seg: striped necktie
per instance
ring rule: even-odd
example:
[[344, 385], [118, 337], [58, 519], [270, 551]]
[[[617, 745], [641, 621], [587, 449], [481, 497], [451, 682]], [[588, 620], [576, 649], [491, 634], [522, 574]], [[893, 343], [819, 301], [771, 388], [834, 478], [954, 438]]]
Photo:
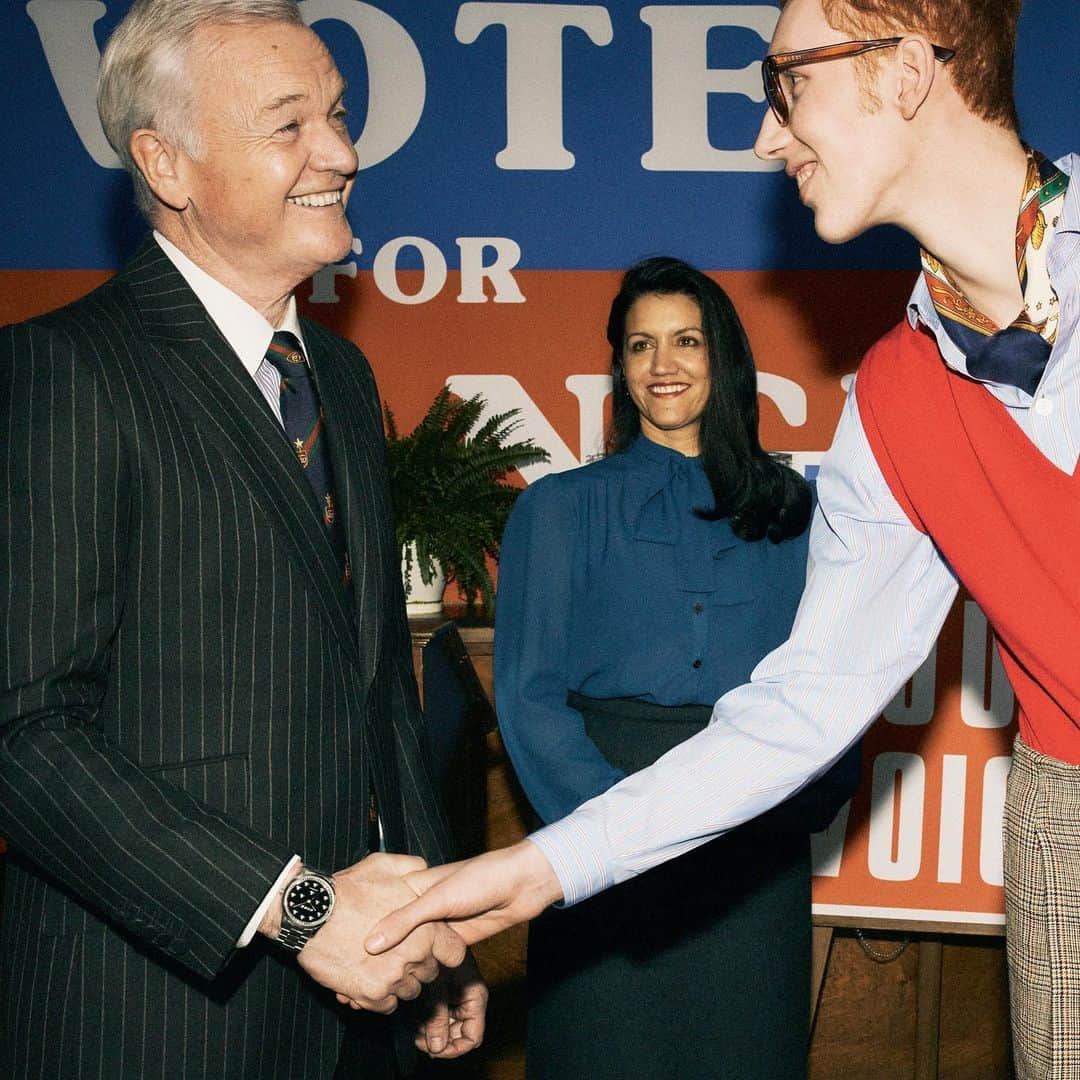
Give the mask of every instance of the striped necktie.
[[342, 568], [342, 587], [351, 588], [351, 574], [345, 533], [336, 507], [332, 464], [327, 443], [324, 417], [316, 386], [300, 342], [293, 333], [278, 330], [274, 334], [265, 357], [280, 374], [279, 397], [284, 433], [297, 458], [312, 489], [321, 513], [322, 520]]
[[[336, 509], [332, 466], [325, 431], [325, 420], [316, 385], [299, 340], [291, 332], [279, 331], [274, 334], [265, 356], [280, 374], [279, 397], [284, 432], [310, 484], [322, 513], [322, 519], [342, 570], [341, 584], [348, 594], [352, 592], [352, 574], [344, 528]], [[367, 851], [377, 851], [380, 847], [377, 802], [373, 775], [369, 777], [368, 810], [365, 841]]]

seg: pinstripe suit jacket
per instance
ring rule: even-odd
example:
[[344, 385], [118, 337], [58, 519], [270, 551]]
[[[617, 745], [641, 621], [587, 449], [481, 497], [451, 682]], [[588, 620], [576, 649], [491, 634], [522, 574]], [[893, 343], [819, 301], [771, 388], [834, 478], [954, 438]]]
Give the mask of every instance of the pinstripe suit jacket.
[[443, 860], [448, 846], [424, 756], [384, 468], [380, 410], [372, 374], [359, 350], [309, 321], [303, 326], [322, 400], [354, 571], [354, 604], [346, 606], [336, 562], [308, 484], [259, 391], [169, 260], [149, 239], [123, 273], [59, 312], [0, 331], [0, 436], [7, 461], [0, 479], [0, 582], [4, 597], [0, 665], [0, 829], [11, 845], [2, 927], [3, 993], [0, 1074], [6, 1077], [329, 1077], [337, 1058], [343, 1023], [332, 999], [267, 942], [236, 952], [233, 943], [292, 852], [323, 869], [342, 868], [366, 854], [366, 809], [373, 780], [388, 848]]

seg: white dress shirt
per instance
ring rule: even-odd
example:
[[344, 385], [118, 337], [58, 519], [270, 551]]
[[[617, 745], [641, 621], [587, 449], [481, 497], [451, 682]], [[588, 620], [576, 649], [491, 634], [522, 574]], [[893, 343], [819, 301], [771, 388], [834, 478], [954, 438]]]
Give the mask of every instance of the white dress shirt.
[[265, 357], [274, 332], [278, 330], [294, 333], [307, 353], [299, 321], [295, 296], [290, 296], [280, 327], [273, 327], [260, 312], [204, 271], [160, 233], [155, 230], [153, 234], [156, 241], [196, 295], [210, 317], [256, 383], [279, 423], [283, 425], [279, 399], [280, 373]]
[[[685, 852], [769, 809], [821, 774], [869, 726], [930, 651], [957, 591], [957, 582], [930, 537], [914, 528], [888, 488], [869, 446], [852, 391], [817, 479], [819, 503], [811, 531], [807, 584], [789, 640], [758, 663], [749, 683], [726, 694], [715, 706], [710, 726], [660, 759], [531, 837], [552, 864], [570, 904]], [[1077, 464], [1080, 430], [1080, 178], [1072, 179], [1047, 261], [1061, 307], [1059, 331], [1046, 370], [1033, 397], [1014, 387], [986, 383], [1034, 445], [1054, 464], [1070, 474]], [[909, 302], [908, 317], [933, 331], [946, 364], [967, 375], [965, 358], [944, 332], [921, 275]], [[1079, 157], [1072, 155], [1056, 164], [1074, 177]]]

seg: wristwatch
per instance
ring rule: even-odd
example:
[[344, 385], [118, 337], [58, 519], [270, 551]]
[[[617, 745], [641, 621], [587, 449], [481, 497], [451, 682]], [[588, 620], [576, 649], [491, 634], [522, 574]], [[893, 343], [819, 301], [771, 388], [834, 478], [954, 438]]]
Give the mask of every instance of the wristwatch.
[[284, 888], [282, 896], [281, 925], [276, 939], [278, 943], [298, 953], [330, 917], [335, 903], [335, 890], [332, 878], [317, 871], [306, 868]]

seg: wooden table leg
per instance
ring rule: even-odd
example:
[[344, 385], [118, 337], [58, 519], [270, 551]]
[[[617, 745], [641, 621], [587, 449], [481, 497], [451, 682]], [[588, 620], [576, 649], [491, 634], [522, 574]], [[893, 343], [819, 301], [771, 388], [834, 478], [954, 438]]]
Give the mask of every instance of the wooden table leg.
[[916, 1002], [915, 1080], [937, 1080], [938, 1074], [942, 966], [942, 944], [940, 940], [922, 939], [919, 944]]
[[812, 929], [812, 956], [810, 1010], [810, 1030], [813, 1030], [824, 981], [829, 956], [834, 936], [834, 927], [814, 925]]

